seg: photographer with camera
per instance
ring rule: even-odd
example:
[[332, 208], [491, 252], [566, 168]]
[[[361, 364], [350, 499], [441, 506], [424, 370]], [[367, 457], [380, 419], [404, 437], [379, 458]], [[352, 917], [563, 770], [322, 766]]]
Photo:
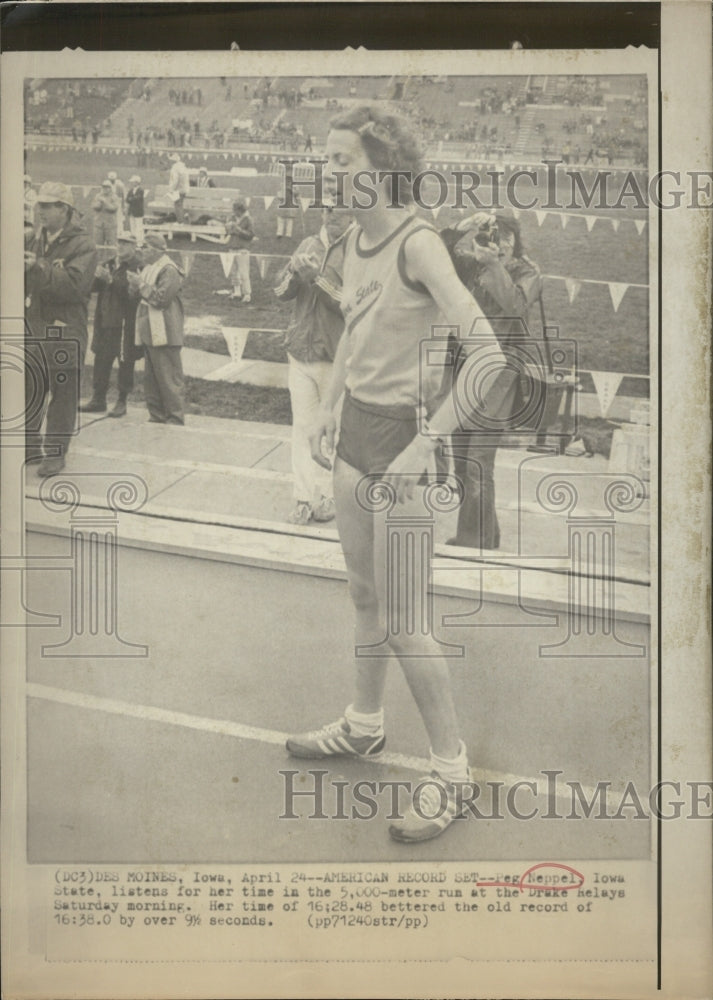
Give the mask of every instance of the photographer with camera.
[[97, 266], [92, 290], [98, 292], [94, 316], [92, 348], [94, 353], [93, 390], [91, 399], [80, 405], [79, 410], [86, 413], [102, 413], [107, 411], [107, 395], [114, 361], [119, 359], [118, 396], [115, 406], [108, 415], [114, 418], [122, 417], [127, 413], [126, 400], [133, 387], [134, 364], [143, 354], [142, 348], [135, 345], [135, 324], [138, 300], [129, 294], [128, 273], [138, 274], [143, 265], [135, 237], [129, 233], [119, 233], [118, 238], [118, 250], [115, 256]]
[[[514, 339], [528, 333], [527, 322], [530, 308], [541, 296], [542, 280], [539, 268], [525, 254], [519, 223], [511, 214], [479, 212], [440, 232], [451, 256], [458, 276], [471, 293], [487, 318], [505, 355]], [[459, 483], [461, 498], [456, 535], [446, 542], [450, 545], [496, 550], [500, 545], [500, 532], [495, 506], [494, 470], [496, 453], [509, 418], [513, 414], [518, 395], [518, 377], [516, 371], [502, 371], [498, 377], [501, 383], [498, 412], [489, 415], [497, 426], [486, 429], [463, 429], [451, 437], [454, 459], [454, 471]], [[453, 376], [460, 370], [459, 356], [456, 351]]]

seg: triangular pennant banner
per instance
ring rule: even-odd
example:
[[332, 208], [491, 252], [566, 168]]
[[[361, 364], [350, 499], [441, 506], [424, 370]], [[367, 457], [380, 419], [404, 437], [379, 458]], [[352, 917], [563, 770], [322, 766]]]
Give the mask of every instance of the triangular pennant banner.
[[311, 203], [311, 199], [308, 197], [300, 197], [299, 199], [301, 208], [304, 213]]
[[560, 217], [562, 228], [563, 229], [565, 229], [568, 223], [569, 219], [569, 215], [565, 213], [560, 213]]
[[637, 232], [640, 236], [643, 231], [647, 221], [644, 220], [634, 220]]
[[268, 259], [265, 255], [260, 255], [255, 259], [257, 259], [258, 269], [262, 280], [265, 280], [268, 268]]
[[565, 278], [565, 284], [567, 291], [570, 304], [572, 304], [577, 296], [581, 288], [581, 283], [575, 279], [571, 278]]
[[82, 187], [82, 193], [84, 198], [86, 199], [92, 191], [94, 188], [90, 185], [86, 185]]
[[519, 208], [512, 208], [512, 212], [513, 216], [517, 219], [519, 219], [521, 213]]
[[225, 278], [228, 279], [232, 270], [234, 258], [234, 254], [230, 253], [219, 253], [221, 263]]
[[249, 208], [251, 204], [251, 197], [247, 196], [244, 199], [247, 208]]
[[611, 295], [614, 311], [617, 312], [624, 295], [629, 287], [628, 284], [622, 283], [613, 283], [609, 283], [609, 290]]
[[442, 206], [443, 205], [437, 205], [431, 209], [433, 216], [434, 220], [437, 219], [439, 211], [441, 210]]
[[271, 206], [274, 200], [275, 200], [274, 196], [264, 196], [263, 198], [265, 210], [268, 210]]
[[591, 232], [592, 229], [597, 219], [597, 216], [591, 216], [587, 215], [584, 217], [587, 226], [587, 230]]
[[602, 417], [606, 418], [608, 412], [615, 397], [623, 377], [623, 373], [613, 372], [608, 372], [592, 371], [591, 373], [600, 406]]
[[208, 156], [209, 155], [204, 153], [203, 156], [203, 160], [207, 162]]
[[194, 256], [192, 253], [182, 252], [181, 255], [182, 266], [185, 276], [188, 277], [192, 268], [194, 260]]
[[241, 361], [247, 338], [249, 332], [249, 328], [234, 328], [221, 326], [221, 330], [227, 345], [230, 355], [232, 361], [237, 364]]
[[610, 221], [615, 232], [617, 232], [619, 228], [620, 223], [619, 219], [612, 218]]
[[537, 210], [536, 209], [535, 213], [537, 220], [539, 226], [541, 226], [545, 218], [547, 213], [543, 211]]

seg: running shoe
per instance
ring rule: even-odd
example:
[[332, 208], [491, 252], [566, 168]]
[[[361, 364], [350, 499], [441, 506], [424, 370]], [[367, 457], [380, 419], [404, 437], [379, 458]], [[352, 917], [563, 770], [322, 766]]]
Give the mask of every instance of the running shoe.
[[378, 759], [385, 747], [385, 737], [383, 732], [375, 736], [354, 736], [346, 719], [342, 718], [317, 730], [289, 737], [286, 743], [286, 749], [294, 756], [306, 758], [323, 758], [333, 756], [347, 756], [371, 759]]
[[390, 826], [389, 833], [393, 839], [403, 843], [415, 843], [436, 838], [464, 813], [463, 804], [464, 795], [462, 786], [446, 781], [435, 771], [421, 779], [415, 789], [412, 803], [404, 816]]
[[335, 518], [335, 502], [333, 498], [322, 497], [319, 502], [314, 508], [312, 512], [312, 517], [315, 522], [329, 522]]
[[307, 525], [311, 519], [313, 512], [312, 507], [308, 502], [300, 501], [296, 503], [294, 508], [287, 518], [288, 523], [296, 525]]

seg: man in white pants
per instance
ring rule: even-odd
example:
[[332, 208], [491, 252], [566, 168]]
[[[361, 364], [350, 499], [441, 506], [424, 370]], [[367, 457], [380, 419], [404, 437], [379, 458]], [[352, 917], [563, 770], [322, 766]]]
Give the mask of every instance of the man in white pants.
[[188, 169], [178, 153], [173, 153], [169, 158], [171, 164], [167, 194], [169, 198], [173, 203], [177, 221], [182, 224], [185, 220], [184, 199], [189, 190], [190, 182]]
[[340, 308], [344, 239], [352, 218], [346, 211], [327, 208], [322, 212], [322, 226], [318, 235], [308, 237], [302, 241], [278, 281], [274, 291], [281, 300], [294, 300], [293, 317], [287, 332], [286, 343], [289, 360], [289, 385], [293, 415], [292, 454], [294, 508], [287, 519], [289, 523], [305, 525], [311, 521], [324, 522], [334, 519], [334, 501], [330, 475], [312, 460], [309, 442], [309, 434], [330, 382], [334, 357], [344, 326]]
[[117, 216], [118, 231], [122, 232], [125, 228], [124, 218], [126, 210], [126, 190], [123, 183], [115, 171], [110, 171], [107, 176], [112, 186], [113, 191], [120, 203], [120, 207]]

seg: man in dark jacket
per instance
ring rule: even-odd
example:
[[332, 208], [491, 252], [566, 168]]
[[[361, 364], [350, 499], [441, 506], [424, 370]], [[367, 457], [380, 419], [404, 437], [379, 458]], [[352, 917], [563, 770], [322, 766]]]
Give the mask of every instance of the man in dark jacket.
[[[525, 254], [518, 221], [508, 213], [477, 213], [454, 228], [441, 231], [441, 235], [452, 256], [457, 273], [483, 310], [506, 356], [511, 345], [528, 332], [527, 324], [530, 307], [541, 295], [542, 281], [539, 269]], [[493, 426], [488, 429], [480, 428], [469, 429], [452, 436], [455, 474], [460, 483], [461, 499], [456, 536], [446, 544], [496, 550], [500, 545], [500, 530], [496, 513], [494, 473], [496, 453], [509, 419], [517, 407], [519, 383], [515, 367], [502, 371], [492, 392]]]
[[41, 186], [37, 200], [40, 229], [27, 240], [24, 257], [26, 322], [28, 330], [26, 377], [26, 444], [28, 461], [41, 460], [43, 444], [41, 432], [46, 403], [45, 457], [38, 469], [40, 477], [58, 474], [64, 466], [70, 438], [75, 430], [81, 372], [88, 339], [87, 325], [88, 303], [97, 262], [96, 248], [85, 228], [76, 220], [71, 188], [63, 183], [47, 182]]
[[118, 238], [118, 254], [96, 268], [93, 290], [98, 292], [94, 316], [94, 329], [91, 347], [95, 355], [93, 377], [93, 394], [91, 399], [79, 407], [80, 411], [91, 413], [105, 412], [107, 408], [106, 399], [114, 360], [119, 358], [118, 399], [109, 417], [123, 417], [126, 413], [126, 400], [133, 387], [134, 362], [143, 352], [135, 346], [135, 322], [138, 300], [129, 294], [128, 272], [136, 274], [141, 270], [141, 260], [137, 250], [135, 237], [123, 232]]

